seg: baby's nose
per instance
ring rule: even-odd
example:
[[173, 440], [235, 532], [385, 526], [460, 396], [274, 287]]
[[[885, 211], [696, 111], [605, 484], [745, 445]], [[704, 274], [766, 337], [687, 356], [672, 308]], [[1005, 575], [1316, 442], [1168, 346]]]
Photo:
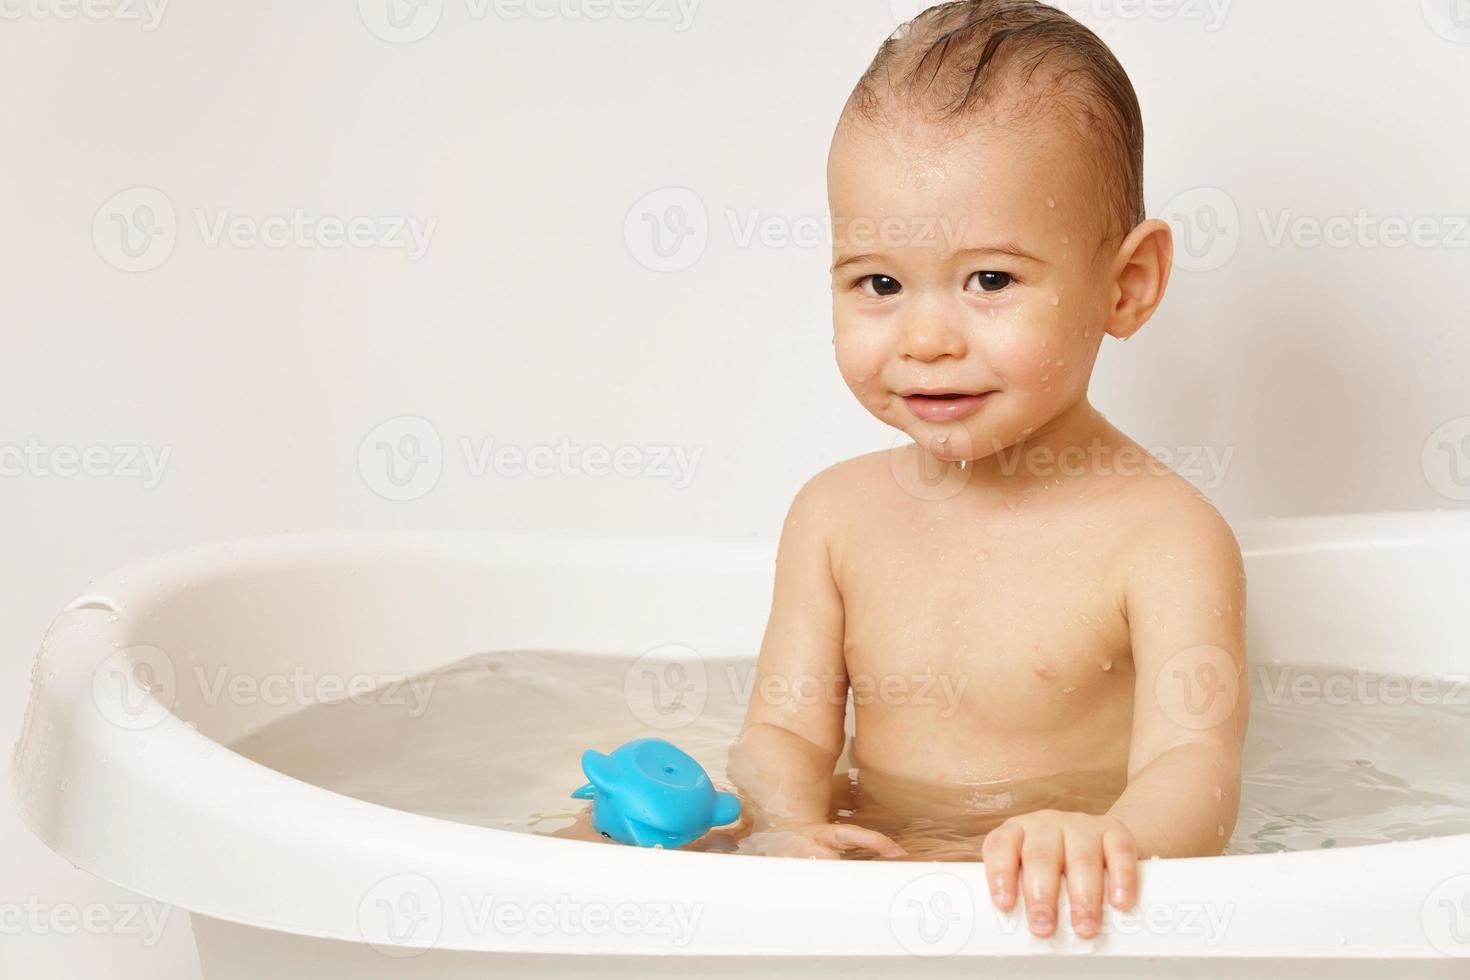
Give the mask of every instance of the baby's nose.
[[966, 352], [965, 339], [961, 331], [952, 326], [946, 318], [929, 313], [907, 317], [902, 329], [899, 352], [901, 356], [927, 362], [946, 356], [962, 358]]

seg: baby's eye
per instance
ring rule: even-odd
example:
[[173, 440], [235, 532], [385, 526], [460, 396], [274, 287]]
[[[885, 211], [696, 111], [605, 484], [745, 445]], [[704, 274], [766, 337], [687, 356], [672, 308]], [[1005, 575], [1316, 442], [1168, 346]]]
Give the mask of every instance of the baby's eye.
[[870, 295], [881, 297], [894, 295], [901, 291], [902, 287], [898, 280], [886, 275], [876, 274], [863, 277], [857, 281], [857, 285]]
[[969, 289], [973, 283], [980, 291], [988, 292], [1000, 291], [1013, 282], [1013, 278], [1008, 273], [991, 271], [981, 271], [973, 274], [966, 285]]

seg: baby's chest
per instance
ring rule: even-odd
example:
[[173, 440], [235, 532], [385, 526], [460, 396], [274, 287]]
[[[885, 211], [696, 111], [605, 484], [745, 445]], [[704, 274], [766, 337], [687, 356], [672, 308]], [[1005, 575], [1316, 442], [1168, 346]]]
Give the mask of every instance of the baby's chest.
[[995, 534], [981, 529], [924, 534], [898, 527], [857, 537], [845, 551], [838, 579], [843, 598], [845, 659], [856, 697], [868, 686], [881, 704], [880, 684], [920, 686], [928, 675], [964, 691], [964, 712], [981, 712], [997, 722], [1013, 716], [1018, 727], [1045, 723], [1050, 716], [1129, 690], [1132, 671], [1120, 580], [1108, 550], [1048, 529]]

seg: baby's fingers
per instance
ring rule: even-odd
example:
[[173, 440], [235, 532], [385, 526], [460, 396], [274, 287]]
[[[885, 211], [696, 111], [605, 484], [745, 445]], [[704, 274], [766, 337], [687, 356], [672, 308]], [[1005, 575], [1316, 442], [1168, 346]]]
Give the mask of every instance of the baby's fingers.
[[1130, 909], [1137, 899], [1138, 889], [1137, 845], [1131, 834], [1120, 830], [1108, 830], [1101, 836], [1110, 887], [1109, 901], [1120, 910]]
[[1074, 932], [1081, 938], [1094, 938], [1100, 925], [1103, 882], [1103, 849], [1100, 834], [1083, 830], [1069, 830], [1064, 833], [1065, 849], [1065, 872], [1069, 901], [1071, 924]]
[[827, 846], [843, 850], [859, 847], [868, 849], [884, 858], [897, 858], [905, 856], [907, 852], [896, 843], [884, 834], [862, 827], [844, 824], [828, 824], [815, 835], [817, 840]]
[[1054, 824], [1041, 823], [1028, 826], [1021, 848], [1022, 877], [1029, 925], [1033, 934], [1040, 938], [1049, 937], [1055, 931], [1057, 920], [1057, 908], [1063, 860], [1063, 841], [1061, 829]]
[[1025, 835], [1019, 823], [1007, 822], [987, 834], [982, 843], [982, 857], [993, 903], [1000, 911], [1009, 913], [1015, 906], [1018, 893], [1017, 882], [1021, 843]]

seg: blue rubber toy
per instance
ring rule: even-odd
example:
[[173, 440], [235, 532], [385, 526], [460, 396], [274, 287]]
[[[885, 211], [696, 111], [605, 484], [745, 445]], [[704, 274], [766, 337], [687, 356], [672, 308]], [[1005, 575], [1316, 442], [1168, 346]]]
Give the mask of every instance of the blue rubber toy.
[[664, 739], [647, 738], [630, 741], [606, 755], [590, 749], [583, 753], [581, 766], [589, 782], [571, 793], [573, 798], [592, 800], [591, 822], [594, 830], [623, 843], [646, 847], [678, 848], [686, 845], [714, 827], [732, 823], [740, 816], [740, 802], [734, 794], [716, 791], [705, 770], [694, 759]]

